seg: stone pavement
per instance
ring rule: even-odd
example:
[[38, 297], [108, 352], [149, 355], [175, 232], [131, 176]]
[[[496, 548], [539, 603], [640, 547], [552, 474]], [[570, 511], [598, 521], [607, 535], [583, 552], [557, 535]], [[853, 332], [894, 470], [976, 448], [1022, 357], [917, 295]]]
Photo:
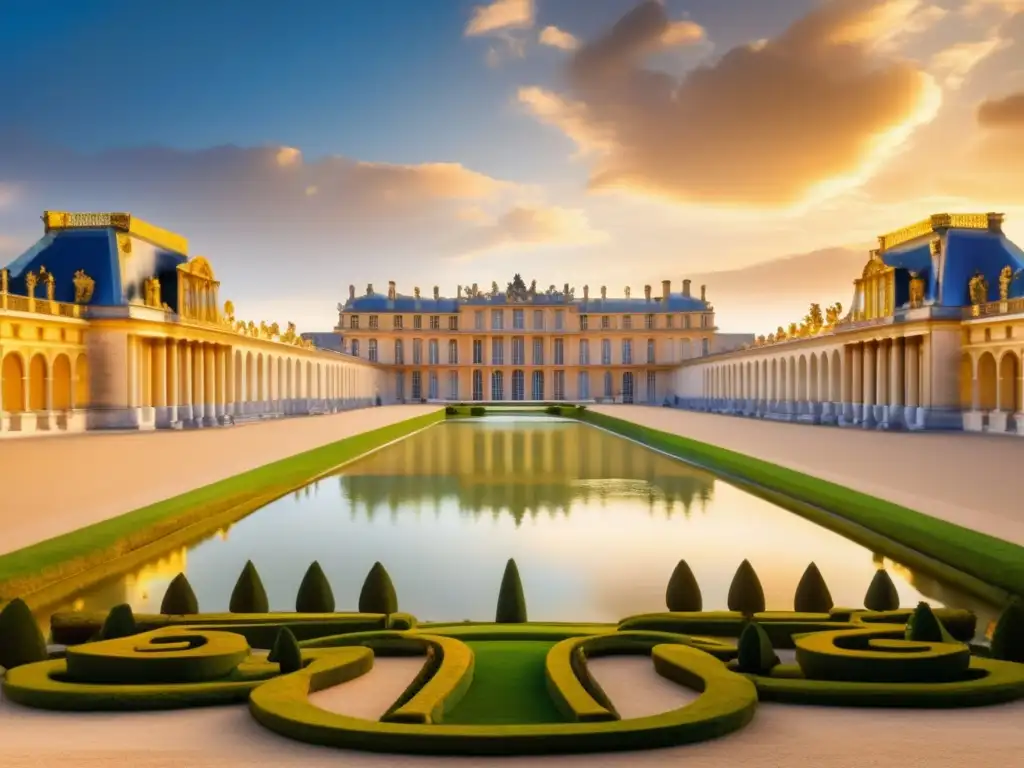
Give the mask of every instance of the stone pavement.
[[1020, 501], [1020, 479], [1024, 474], [1024, 439], [1012, 436], [956, 432], [892, 432], [779, 422], [639, 405], [588, 406], [593, 411], [745, 454], [815, 476], [1024, 546], [1024, 513]]
[[438, 410], [438, 406], [398, 405], [348, 411], [331, 415], [279, 419], [224, 428], [181, 431], [131, 432], [92, 432], [56, 437], [24, 438], [0, 441], [0, 475], [3, 479], [3, 502], [0, 506], [0, 554], [13, 551], [296, 454], [355, 435]]

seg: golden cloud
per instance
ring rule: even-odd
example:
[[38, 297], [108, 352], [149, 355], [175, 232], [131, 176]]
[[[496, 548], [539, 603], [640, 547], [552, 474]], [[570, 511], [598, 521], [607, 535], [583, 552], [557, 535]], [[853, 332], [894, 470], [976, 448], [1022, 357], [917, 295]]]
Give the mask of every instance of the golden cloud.
[[998, 128], [1015, 127], [1024, 128], [1024, 91], [1003, 98], [984, 101], [977, 110], [977, 119], [980, 126], [988, 128]]
[[534, 5], [533, 0], [494, 0], [488, 4], [475, 7], [472, 15], [464, 31], [465, 36], [479, 36], [491, 34], [501, 30], [515, 28], [526, 28], [532, 26], [534, 21]]
[[550, 246], [579, 246], [605, 242], [608, 238], [607, 234], [592, 227], [585, 213], [580, 210], [553, 206], [521, 205], [513, 208], [493, 221], [483, 223], [460, 240], [453, 249], [459, 258], [470, 258], [481, 253], [512, 246], [522, 249]]
[[561, 95], [539, 88], [521, 88], [518, 99], [538, 118], [561, 129], [592, 159], [591, 190], [619, 189], [690, 203], [732, 206], [787, 207], [859, 186], [875, 166], [917, 126], [932, 119], [942, 96], [933, 78], [913, 64], [881, 52], [879, 45], [899, 22], [898, 10], [907, 17], [920, 11], [918, 2], [875, 0], [832, 0], [795, 22], [779, 36], [760, 45], [735, 47], [715, 63], [694, 70], [681, 80], [644, 67], [645, 56], [660, 47], [671, 24], [660, 1], [648, 0], [623, 17], [605, 36], [580, 48], [568, 66], [570, 92]]
[[568, 51], [575, 50], [579, 47], [579, 41], [575, 36], [568, 32], [562, 30], [555, 26], [546, 26], [540, 31], [538, 40], [540, 44]]

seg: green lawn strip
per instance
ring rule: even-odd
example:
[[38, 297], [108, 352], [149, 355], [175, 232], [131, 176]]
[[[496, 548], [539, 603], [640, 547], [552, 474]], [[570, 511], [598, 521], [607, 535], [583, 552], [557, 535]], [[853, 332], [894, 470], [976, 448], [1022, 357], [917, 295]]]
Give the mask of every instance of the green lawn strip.
[[254, 501], [261, 506], [378, 447], [443, 420], [444, 410], [438, 411], [357, 435], [286, 458], [118, 516], [0, 556], [0, 601], [34, 592], [51, 583], [73, 576], [158, 541], [168, 535], [235, 509], [243, 516]]
[[534, 640], [483, 640], [467, 642], [475, 656], [474, 678], [469, 690], [452, 712], [446, 714], [445, 723], [452, 725], [495, 725], [561, 723], [565, 721], [547, 692], [544, 666], [546, 655], [554, 643]]
[[[578, 412], [580, 420], [609, 430], [680, 458], [727, 475], [726, 482], [733, 478], [782, 494], [798, 502], [824, 510], [988, 584], [1014, 594], [1024, 596], [1024, 547], [972, 530], [848, 488], [736, 452], [691, 439], [637, 425], [624, 420], [585, 410]], [[808, 509], [800, 510], [799, 505], [793, 509], [828, 527], [839, 528]], [[919, 482], [927, 484], [927, 477], [921, 477]]]

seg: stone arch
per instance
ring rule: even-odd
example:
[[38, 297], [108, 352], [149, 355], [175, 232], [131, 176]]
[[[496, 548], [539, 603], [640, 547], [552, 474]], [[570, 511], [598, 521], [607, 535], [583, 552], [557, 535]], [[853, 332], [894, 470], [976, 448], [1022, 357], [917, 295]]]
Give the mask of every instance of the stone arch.
[[1009, 350], [1004, 352], [999, 361], [998, 369], [999, 379], [998, 402], [1000, 410], [1013, 413], [1021, 410], [1019, 378], [1019, 369], [1020, 365], [1017, 354], [1013, 351]]
[[70, 410], [72, 406], [72, 371], [69, 358], [64, 354], [59, 354], [54, 360], [52, 366], [52, 408], [59, 411]]
[[996, 410], [998, 398], [998, 378], [995, 358], [991, 352], [986, 351], [981, 353], [978, 362], [978, 372], [979, 406], [982, 411], [989, 411]]
[[48, 368], [45, 356], [41, 353], [36, 353], [31, 359], [29, 367], [29, 411], [43, 411], [47, 409], [47, 382]]
[[2, 392], [3, 410], [7, 412], [21, 412], [25, 410], [24, 388], [25, 368], [22, 356], [16, 352], [10, 352], [3, 356], [2, 367]]

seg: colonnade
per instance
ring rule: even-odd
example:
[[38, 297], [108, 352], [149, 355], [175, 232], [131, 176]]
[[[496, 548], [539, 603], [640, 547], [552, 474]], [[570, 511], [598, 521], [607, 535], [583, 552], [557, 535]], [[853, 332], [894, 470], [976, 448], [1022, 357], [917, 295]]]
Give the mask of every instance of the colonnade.
[[924, 427], [926, 399], [924, 368], [925, 335], [851, 341], [816, 350], [784, 349], [761, 353], [756, 359], [727, 359], [694, 363], [700, 374], [699, 395], [695, 397], [686, 392], [685, 375], [681, 394], [676, 396], [676, 404], [684, 408], [763, 418], [868, 427], [920, 429]]
[[374, 404], [378, 391], [378, 372], [371, 367], [338, 356], [337, 360], [325, 359], [334, 356], [330, 353], [270, 352], [214, 342], [155, 337], [128, 336], [128, 410], [138, 412], [138, 426], [142, 428], [194, 427], [222, 425], [244, 419], [333, 412]]
[[1021, 348], [1009, 345], [965, 351], [961, 360], [961, 406], [964, 412], [964, 430], [1024, 435], [1024, 403], [1021, 398], [1024, 391], [1024, 368]]
[[18, 434], [33, 434], [39, 432], [73, 432], [85, 429], [84, 408], [88, 405], [89, 377], [87, 359], [82, 348], [74, 348], [67, 351], [54, 352], [16, 349], [4, 352], [0, 364], [0, 436]]

